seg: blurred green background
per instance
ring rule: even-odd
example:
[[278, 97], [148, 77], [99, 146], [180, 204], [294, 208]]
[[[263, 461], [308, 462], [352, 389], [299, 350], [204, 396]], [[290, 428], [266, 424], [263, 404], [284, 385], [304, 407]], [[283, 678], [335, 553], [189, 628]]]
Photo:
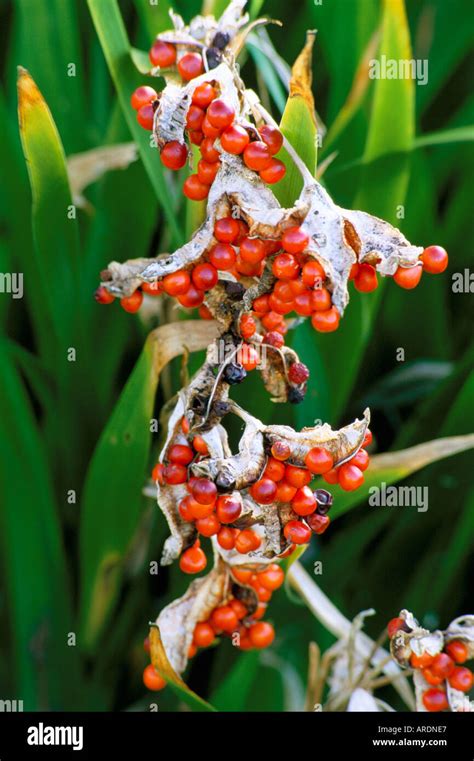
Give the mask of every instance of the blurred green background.
[[[0, 9], [2, 87], [0, 97], [2, 183], [0, 187], [0, 273], [24, 273], [24, 299], [0, 292], [1, 353], [0, 371], [0, 698], [23, 699], [25, 709], [147, 710], [152, 701], [163, 711], [181, 708], [183, 700], [168, 688], [157, 696], [145, 692], [140, 675], [148, 659], [141, 646], [149, 624], [163, 606], [184, 591], [187, 581], [175, 567], [151, 576], [148, 562], [158, 559], [168, 529], [153, 500], [141, 496], [141, 487], [155, 460], [159, 437], [149, 435], [149, 421], [180, 386], [180, 359], [174, 360], [161, 377], [156, 396], [150, 345], [141, 352], [150, 329], [180, 313], [166, 309], [145, 319], [94, 303], [92, 295], [106, 263], [168, 250], [186, 239], [200, 217], [183, 202], [180, 179], [166, 175], [127, 102], [133, 88], [149, 80], [135, 69], [128, 44], [147, 51], [155, 34], [168, 28], [168, 1], [120, 0], [1, 0]], [[241, 59], [243, 77], [279, 121], [286, 102], [290, 67], [304, 44], [306, 29], [317, 28], [313, 68], [316, 109], [325, 130], [318, 155], [324, 183], [339, 205], [371, 211], [393, 222], [417, 245], [439, 244], [450, 251], [450, 270], [438, 278], [426, 276], [415, 292], [404, 292], [390, 282], [373, 294], [353, 293], [338, 334], [319, 335], [303, 324], [290, 340], [312, 371], [310, 390], [302, 406], [271, 405], [259, 379], [249, 378], [234, 396], [263, 420], [302, 426], [321, 418], [337, 428], [371, 406], [376, 451], [397, 450], [429, 439], [471, 432], [474, 395], [471, 292], [452, 293], [452, 274], [472, 267], [472, 200], [474, 97], [472, 90], [474, 18], [469, 0], [410, 0], [406, 11], [414, 58], [429, 61], [428, 83], [359, 79], [360, 91], [352, 84], [367, 45], [381, 45], [379, 53], [397, 57], [407, 41], [400, 0], [328, 0], [291, 4], [278, 0], [252, 1], [249, 10], [284, 22], [252, 35]], [[364, 496], [337, 504], [332, 529], [305, 552], [303, 563], [310, 572], [316, 559], [323, 560], [322, 589], [349, 619], [368, 606], [378, 610], [367, 626], [374, 638], [401, 607], [409, 607], [428, 627], [445, 626], [457, 614], [473, 612], [474, 493], [471, 479], [472, 451], [436, 463], [412, 475], [405, 483], [429, 487], [429, 512], [406, 508], [370, 508]], [[292, 711], [303, 707], [309, 642], [315, 639], [323, 650], [335, 641], [292, 592], [275, 595], [269, 616], [277, 628], [277, 640], [269, 652], [237, 654], [228, 641], [197, 656], [185, 677], [194, 690], [221, 709]], [[71, 201], [60, 140], [66, 156], [117, 143], [139, 140], [140, 158], [125, 170], [109, 172], [84, 191], [89, 207], [67, 216]], [[28, 69], [50, 109], [60, 137], [46, 111], [33, 107], [23, 135], [34, 199], [18, 129], [16, 81], [18, 64]], [[176, 0], [172, 6], [188, 20], [201, 9], [195, 0]], [[205, 2], [218, 15], [227, 3]], [[203, 355], [191, 356], [190, 369], [198, 367]], [[398, 348], [405, 349], [405, 362], [397, 361]]]

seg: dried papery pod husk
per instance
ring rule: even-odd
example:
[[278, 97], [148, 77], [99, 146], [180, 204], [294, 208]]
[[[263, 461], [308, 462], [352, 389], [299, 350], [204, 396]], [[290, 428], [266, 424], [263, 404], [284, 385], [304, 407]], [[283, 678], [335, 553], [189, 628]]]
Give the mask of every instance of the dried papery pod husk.
[[444, 639], [443, 634], [439, 629], [432, 632], [422, 627], [410, 611], [403, 609], [399, 615], [405, 622], [406, 628], [410, 630], [405, 632], [402, 628], [393, 636], [390, 643], [390, 647], [392, 655], [402, 667], [409, 667], [412, 654], [421, 656], [424, 652], [434, 656], [443, 650], [444, 644]]
[[266, 426], [263, 431], [268, 451], [276, 441], [284, 441], [291, 447], [291, 455], [287, 462], [294, 465], [303, 466], [306, 455], [313, 447], [322, 447], [328, 450], [333, 457], [335, 465], [339, 465], [351, 459], [361, 447], [370, 421], [370, 411], [366, 409], [362, 418], [338, 430], [334, 430], [327, 424], [304, 428], [300, 431], [296, 432], [288, 426], [276, 425]]
[[[289, 381], [288, 374], [288, 369], [291, 364], [298, 361], [298, 356], [294, 350], [284, 345], [280, 350], [268, 345], [262, 344], [260, 349], [261, 355], [261, 363], [258, 367], [261, 373], [263, 382], [266, 389], [271, 396], [271, 401], [278, 403], [288, 401], [291, 388], [297, 387]], [[301, 400], [304, 396], [303, 390], [301, 393]]]
[[[265, 459], [264, 445], [261, 422], [249, 415], [245, 422], [245, 428], [239, 443], [239, 452], [226, 458], [216, 459], [205, 459], [191, 466], [192, 471], [194, 475], [209, 478], [224, 491], [241, 490], [257, 480], [264, 467]], [[232, 403], [230, 408], [233, 410], [237, 407]]]
[[231, 336], [224, 336], [210, 344], [207, 350], [205, 363], [196, 373], [189, 384], [183, 392], [185, 403], [185, 415], [190, 425], [190, 429], [195, 432], [200, 432], [209, 430], [220, 421], [215, 412], [213, 406], [217, 402], [225, 403], [228, 397], [229, 387], [223, 376], [223, 364], [221, 359], [222, 355], [231, 356], [234, 350]]
[[180, 502], [184, 497], [188, 496], [188, 492], [184, 484], [174, 485], [161, 485], [157, 483], [157, 502], [167, 521], [171, 535], [166, 539], [164, 544], [160, 563], [164, 566], [169, 565], [180, 556], [181, 552], [187, 547], [191, 545], [196, 538], [197, 534], [194, 524], [183, 520], [179, 512], [178, 507]]
[[453, 640], [461, 640], [468, 647], [468, 658], [469, 660], [474, 658], [474, 615], [467, 615], [461, 616], [453, 620], [445, 631], [444, 636], [446, 643], [448, 643]]
[[239, 529], [250, 528], [262, 539], [260, 547], [246, 554], [239, 553], [236, 549], [224, 550], [219, 544], [216, 537], [212, 537], [214, 549], [225, 561], [230, 566], [248, 567], [257, 564], [264, 566], [276, 561], [283, 550], [283, 545], [286, 541], [282, 534], [282, 525], [276, 504], [266, 505], [260, 505], [253, 500], [250, 494], [245, 491], [242, 494], [243, 511], [239, 519], [233, 525]]
[[187, 664], [189, 647], [192, 642], [194, 629], [197, 623], [207, 620], [213, 609], [226, 601], [229, 597], [232, 582], [229, 571], [225, 564], [219, 557], [215, 557], [215, 564], [212, 570], [206, 575], [192, 581], [184, 595], [171, 603], [162, 610], [156, 620], [156, 625], [159, 630], [162, 644], [168, 661], [175, 673], [181, 675]]
[[157, 35], [157, 39], [174, 43], [199, 42], [206, 46], [210, 46], [216, 33], [219, 32], [228, 34], [231, 40], [248, 22], [248, 14], [243, 12], [248, 0], [232, 0], [217, 20], [210, 14], [204, 16], [196, 15], [187, 26], [182, 17], [170, 9], [169, 13], [174, 29], [165, 31]]

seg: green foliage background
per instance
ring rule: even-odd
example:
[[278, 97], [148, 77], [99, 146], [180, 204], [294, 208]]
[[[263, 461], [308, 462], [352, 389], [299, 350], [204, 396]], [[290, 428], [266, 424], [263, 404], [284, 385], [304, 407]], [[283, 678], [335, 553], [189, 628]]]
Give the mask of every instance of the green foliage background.
[[[151, 256], [185, 240], [197, 217], [182, 200], [179, 181], [164, 172], [128, 104], [129, 93], [146, 78], [135, 70], [128, 45], [147, 50], [154, 35], [168, 27], [166, 0], [155, 6], [144, 0], [1, 0], [0, 15], [3, 84], [0, 93], [2, 179], [0, 187], [0, 272], [24, 272], [25, 298], [19, 301], [0, 293], [1, 354], [0, 369], [0, 698], [23, 699], [26, 709], [145, 710], [158, 698], [160, 711], [180, 708], [182, 698], [167, 689], [156, 697], [144, 692], [140, 674], [147, 660], [141, 645], [149, 622], [165, 604], [182, 592], [187, 582], [175, 567], [150, 576], [148, 562], [158, 559], [167, 529], [153, 501], [140, 495], [140, 486], [151, 468], [158, 443], [149, 436], [148, 421], [180, 386], [178, 359], [161, 378], [155, 399], [152, 348], [144, 342], [150, 326], [116, 307], [98, 307], [92, 297], [100, 270], [112, 259]], [[263, 420], [302, 426], [320, 418], [337, 427], [371, 406], [378, 452], [471, 431], [474, 394], [471, 293], [452, 293], [452, 274], [472, 267], [472, 200], [474, 96], [468, 82], [472, 77], [473, 18], [468, 0], [410, 0], [406, 11], [414, 57], [429, 60], [429, 83], [373, 80], [353, 108], [346, 100], [366, 45], [386, 14], [380, 52], [398, 57], [408, 39], [399, 0], [328, 0], [291, 4], [277, 0], [251, 0], [251, 13], [281, 19], [284, 28], [269, 27], [268, 33], [279, 55], [265, 53], [266, 36], [254, 35], [242, 59], [242, 74], [279, 120], [285, 104], [288, 69], [301, 49], [307, 28], [318, 29], [314, 55], [314, 90], [318, 114], [329, 130], [319, 150], [319, 167], [335, 151], [322, 180], [340, 206], [363, 208], [393, 221], [416, 244], [440, 243], [450, 251], [450, 270], [438, 279], [425, 276], [416, 292], [404, 292], [391, 283], [364, 298], [354, 293], [337, 335], [318, 336], [304, 324], [291, 340], [312, 370], [311, 391], [300, 407], [271, 405], [258, 379], [250, 379], [234, 395]], [[369, 508], [365, 498], [351, 503], [324, 538], [314, 541], [302, 560], [309, 571], [317, 559], [323, 560], [322, 589], [349, 619], [367, 606], [378, 610], [367, 629], [374, 637], [401, 607], [408, 607], [428, 626], [446, 625], [455, 615], [473, 611], [474, 494], [471, 475], [472, 453], [465, 453], [418, 471], [406, 484], [429, 486], [429, 510]], [[293, 594], [282, 591], [273, 600], [269, 613], [277, 628], [277, 641], [268, 653], [236, 654], [228, 642], [198, 656], [186, 677], [193, 689], [221, 710], [289, 710], [303, 707], [309, 642], [315, 639], [323, 650], [334, 640]], [[69, 220], [64, 210], [71, 204], [61, 143], [66, 155], [133, 139], [140, 144], [140, 160], [123, 171], [111, 172], [85, 191], [93, 210]], [[17, 119], [16, 66], [26, 66], [44, 96], [53, 116], [36, 114], [21, 146]], [[176, 0], [174, 7], [188, 19], [201, 9], [195, 0]], [[226, 4], [218, 0], [204, 5], [218, 14]], [[76, 362], [67, 362], [67, 347], [76, 348]], [[395, 360], [398, 347], [405, 349], [405, 363]], [[77, 646], [67, 646], [69, 632], [77, 635]], [[189, 368], [198, 367], [201, 357], [193, 354]], [[66, 75], [70, 62], [76, 65], [76, 77]], [[404, 204], [404, 219], [396, 218], [399, 205]]]

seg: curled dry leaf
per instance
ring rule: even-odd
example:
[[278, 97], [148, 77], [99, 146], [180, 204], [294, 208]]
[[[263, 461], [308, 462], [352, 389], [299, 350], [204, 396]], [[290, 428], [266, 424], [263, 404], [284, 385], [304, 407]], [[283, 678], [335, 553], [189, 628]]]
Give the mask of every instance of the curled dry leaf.
[[81, 153], [70, 155], [67, 160], [68, 175], [74, 204], [81, 208], [89, 208], [89, 203], [83, 195], [83, 190], [91, 184], [95, 182], [108, 171], [119, 169], [125, 169], [138, 158], [138, 151], [135, 143], [124, 143], [108, 146], [104, 146]]

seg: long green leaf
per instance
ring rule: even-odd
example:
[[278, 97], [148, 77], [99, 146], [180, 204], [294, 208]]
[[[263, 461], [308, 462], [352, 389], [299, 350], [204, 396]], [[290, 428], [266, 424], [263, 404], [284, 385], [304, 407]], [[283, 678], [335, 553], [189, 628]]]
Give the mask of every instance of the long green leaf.
[[[80, 707], [81, 690], [75, 642], [68, 642], [68, 634], [74, 631], [71, 614], [71, 595], [56, 505], [53, 496], [52, 484], [42, 441], [19, 375], [9, 357], [8, 350], [4, 345], [0, 354], [0, 477], [2, 496], [0, 503], [0, 539], [3, 585], [6, 592], [6, 626], [12, 645], [11, 662], [14, 681], [14, 695], [24, 700], [24, 710], [74, 710]], [[68, 674], [66, 679], [57, 677]]]
[[[79, 256], [75, 209], [72, 205], [64, 153], [60, 138], [48, 107], [34, 81], [26, 70], [20, 68], [18, 82], [20, 132], [30, 180], [33, 201], [32, 214], [35, 247], [33, 252], [24, 252], [25, 256], [36, 257], [36, 282], [24, 285], [28, 296], [33, 289], [40, 292], [42, 301], [41, 316], [33, 315], [36, 329], [43, 337], [44, 351], [48, 353], [48, 359], [64, 369], [67, 365], [65, 353], [67, 347], [78, 344], [78, 319], [79, 309], [77, 304]], [[38, 299], [34, 298], [33, 305], [38, 306]]]

